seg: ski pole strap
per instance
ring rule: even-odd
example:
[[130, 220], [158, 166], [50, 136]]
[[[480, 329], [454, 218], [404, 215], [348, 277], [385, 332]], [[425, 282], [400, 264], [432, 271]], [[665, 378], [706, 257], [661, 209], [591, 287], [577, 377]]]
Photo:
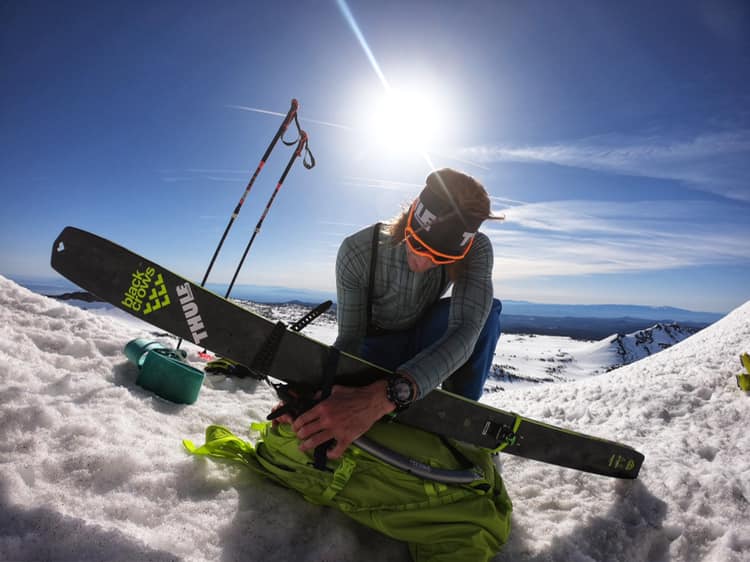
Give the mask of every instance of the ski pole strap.
[[309, 142], [305, 142], [304, 146], [305, 154], [303, 161], [303, 165], [305, 169], [312, 169], [316, 165], [316, 161], [309, 147]]
[[[300, 133], [301, 129], [299, 123], [297, 109], [298, 111], [298, 105], [297, 101], [293, 99], [292, 102], [292, 108], [288, 114], [282, 126], [281, 133], [282, 131], [281, 139], [282, 143], [287, 146], [292, 146], [297, 144], [301, 137]], [[296, 126], [298, 135], [294, 140], [288, 141], [283, 136], [292, 120], [293, 120]]]
[[287, 141], [282, 138], [282, 142], [287, 146], [291, 146], [298, 143], [297, 155], [300, 156], [304, 146], [305, 156], [303, 159], [303, 166], [307, 169], [311, 169], [316, 165], [316, 161], [311, 151], [310, 152], [308, 141], [309, 139], [305, 131], [301, 129], [298, 118], [298, 114], [295, 113], [294, 120], [298, 133], [298, 137], [292, 141]]
[[291, 146], [295, 143], [299, 142], [297, 149], [297, 156], [302, 156], [302, 149], [304, 146], [305, 152], [305, 156], [302, 160], [302, 165], [308, 170], [312, 170], [315, 166], [315, 158], [310, 150], [310, 145], [308, 144], [309, 138], [306, 132], [301, 129], [299, 122], [299, 115], [295, 113], [294, 116], [294, 124], [297, 125], [297, 134], [299, 135], [295, 140], [288, 142], [282, 139], [283, 143], [288, 146]]
[[492, 452], [498, 452], [502, 451], [508, 447], [515, 444], [517, 438], [517, 434], [523, 419], [520, 415], [514, 414], [515, 416], [514, 422], [512, 426], [505, 424], [501, 424], [491, 421], [487, 421], [482, 431], [482, 435], [494, 434], [499, 444]]
[[284, 145], [289, 146], [293, 146], [298, 143], [300, 139], [298, 135], [295, 139], [288, 141], [284, 138], [282, 136], [281, 140]]

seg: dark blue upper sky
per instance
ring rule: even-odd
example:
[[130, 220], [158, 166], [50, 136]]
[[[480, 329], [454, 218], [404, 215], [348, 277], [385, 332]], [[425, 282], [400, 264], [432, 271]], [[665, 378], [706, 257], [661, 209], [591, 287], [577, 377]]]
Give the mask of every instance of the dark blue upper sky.
[[[485, 227], [495, 246], [495, 282], [497, 297], [551, 302], [638, 303], [726, 311], [749, 299], [750, 229], [747, 218], [750, 210], [750, 5], [740, 0], [643, 2], [593, 1], [381, 2], [312, 0], [297, 2], [4, 2], [0, 7], [0, 183], [5, 198], [0, 213], [0, 274], [51, 275], [47, 253], [55, 236], [67, 223], [95, 231], [190, 276], [200, 278], [231, 212], [281, 119], [258, 110], [285, 113], [292, 97], [300, 99], [302, 122], [319, 165], [309, 172], [298, 165], [291, 172], [240, 277], [241, 282], [331, 289], [335, 251], [343, 236], [375, 220], [388, 219], [415, 195], [432, 165], [458, 167], [481, 179], [508, 221]], [[244, 207], [211, 279], [227, 280], [290, 154], [278, 145]], [[409, 147], [409, 123], [384, 141], [374, 130], [384, 118], [378, 108], [386, 89], [373, 61], [392, 90], [420, 95], [431, 110], [423, 154]], [[374, 59], [368, 59], [354, 29], [358, 28]], [[346, 20], [346, 5], [357, 23]]]

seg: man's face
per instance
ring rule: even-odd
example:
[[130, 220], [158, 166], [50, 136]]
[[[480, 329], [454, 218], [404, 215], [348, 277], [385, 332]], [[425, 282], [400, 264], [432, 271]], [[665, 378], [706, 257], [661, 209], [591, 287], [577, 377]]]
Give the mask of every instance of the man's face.
[[422, 273], [438, 266], [429, 259], [429, 258], [415, 254], [409, 247], [407, 243], [405, 246], [407, 255], [407, 260], [410, 270], [416, 273]]

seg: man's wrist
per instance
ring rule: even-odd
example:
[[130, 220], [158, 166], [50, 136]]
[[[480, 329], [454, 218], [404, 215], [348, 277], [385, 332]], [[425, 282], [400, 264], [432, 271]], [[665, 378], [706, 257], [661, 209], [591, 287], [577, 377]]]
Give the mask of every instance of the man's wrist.
[[372, 390], [372, 394], [376, 409], [380, 412], [381, 416], [389, 414], [395, 410], [395, 406], [387, 397], [387, 379], [381, 379], [368, 386]]
[[410, 383], [412, 388], [413, 394], [413, 401], [419, 399], [419, 388], [413, 376], [407, 372], [398, 370], [395, 373], [407, 379]]
[[416, 398], [416, 389], [412, 379], [397, 372], [387, 379], [386, 390], [386, 397], [395, 407], [396, 412], [405, 410]]

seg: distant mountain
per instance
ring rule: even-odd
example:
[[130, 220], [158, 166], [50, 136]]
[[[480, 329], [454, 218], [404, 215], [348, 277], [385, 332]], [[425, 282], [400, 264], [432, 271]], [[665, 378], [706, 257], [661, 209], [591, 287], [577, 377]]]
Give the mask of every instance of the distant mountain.
[[[328, 291], [270, 286], [246, 285], [234, 285], [230, 298], [267, 304], [286, 303], [301, 303], [313, 306], [330, 299], [335, 301], [335, 293]], [[226, 294], [227, 285], [212, 283], [208, 283], [207, 288], [216, 293], [222, 295]]]
[[58, 294], [46, 294], [45, 296], [56, 299], [61, 300], [77, 300], [90, 303], [93, 302], [105, 302], [98, 297], [88, 292], [84, 291], [76, 291], [72, 292]]
[[629, 364], [659, 352], [685, 339], [698, 331], [692, 328], [687, 328], [675, 323], [666, 324], [658, 323], [652, 327], [629, 334], [615, 334], [599, 343], [602, 347], [606, 347], [614, 359], [610, 364], [608, 370]]
[[[501, 319], [501, 327], [504, 334], [532, 334], [552, 336], [565, 336], [580, 340], [600, 340], [616, 333], [631, 333], [648, 328], [654, 324], [654, 320], [650, 319], [626, 317], [611, 318], [567, 317], [513, 315], [506, 314], [504, 309]], [[707, 327], [711, 322], [703, 322], [681, 321], [680, 325], [687, 329], [698, 330]], [[671, 322], [663, 322], [667, 325]]]
[[490, 376], [484, 389], [488, 392], [503, 391], [510, 384], [533, 384], [570, 381], [602, 374], [660, 352], [686, 339], [699, 330], [674, 323], [658, 323], [647, 328], [629, 333], [615, 333], [597, 341], [583, 342], [561, 337], [530, 334], [505, 335], [498, 346]]
[[708, 312], [699, 312], [671, 307], [658, 307], [635, 305], [616, 305], [612, 304], [590, 305], [545, 304], [522, 301], [503, 300], [503, 313], [509, 315], [555, 317], [592, 318], [634, 318], [651, 320], [659, 322], [680, 322], [684, 321], [700, 323], [712, 323], [722, 318], [724, 314]]

